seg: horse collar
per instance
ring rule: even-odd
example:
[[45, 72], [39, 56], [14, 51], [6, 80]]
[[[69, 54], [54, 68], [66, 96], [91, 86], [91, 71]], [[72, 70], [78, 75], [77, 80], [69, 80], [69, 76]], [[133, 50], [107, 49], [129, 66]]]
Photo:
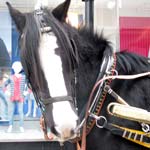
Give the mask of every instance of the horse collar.
[[[95, 124], [95, 122], [98, 127], [101, 127], [96, 120], [104, 119], [104, 124], [106, 123], [106, 119], [102, 116], [99, 116], [101, 110], [106, 97], [107, 92], [104, 89], [105, 85], [110, 85], [112, 80], [110, 79], [101, 83], [99, 86], [95, 96], [88, 110], [89, 115], [88, 118], [84, 118], [78, 128], [78, 129], [82, 128], [83, 125], [86, 120], [86, 134], [90, 134], [89, 133], [94, 126]], [[112, 75], [114, 75], [116, 66], [116, 54], [113, 54], [113, 56], [104, 57], [103, 60], [98, 77], [96, 82], [103, 78], [104, 77]], [[81, 137], [78, 139], [81, 140]]]
[[[105, 124], [107, 120], [102, 116], [99, 116], [101, 110], [104, 102], [106, 98], [107, 93], [104, 89], [104, 88], [106, 85], [110, 85], [112, 81], [111, 79], [109, 80], [105, 80], [107, 81], [102, 82], [98, 88], [96, 95], [93, 102], [92, 102], [91, 106], [89, 110], [90, 116], [87, 121], [87, 131], [86, 129], [87, 134], [89, 133], [95, 124], [95, 122], [97, 126], [102, 128]], [[103, 66], [101, 68], [102, 70], [105, 69], [104, 73], [102, 77], [102, 78], [107, 76], [114, 75], [116, 66], [116, 54], [113, 54], [113, 56], [105, 57], [103, 61], [106, 61], [107, 63], [104, 68]], [[104, 124], [102, 126], [98, 124], [97, 120], [98, 121], [99, 120], [102, 119]], [[103, 63], [101, 64], [103, 65]]]

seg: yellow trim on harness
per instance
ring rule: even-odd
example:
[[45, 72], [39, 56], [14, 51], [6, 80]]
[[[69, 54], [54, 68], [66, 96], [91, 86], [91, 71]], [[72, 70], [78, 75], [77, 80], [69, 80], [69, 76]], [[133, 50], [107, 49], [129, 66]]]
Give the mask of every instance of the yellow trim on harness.
[[[150, 133], [146, 133], [138, 130], [131, 129], [123, 127], [113, 124], [112, 125], [116, 127], [124, 130], [124, 135], [123, 133], [122, 137], [128, 140], [138, 144], [145, 147], [150, 148], [150, 143], [146, 143], [142, 141], [142, 137], [145, 136], [149, 138], [150, 138]], [[141, 140], [132, 139], [131, 136], [132, 134], [141, 135]], [[127, 138], [126, 136], [126, 132], [129, 132], [130, 133]]]

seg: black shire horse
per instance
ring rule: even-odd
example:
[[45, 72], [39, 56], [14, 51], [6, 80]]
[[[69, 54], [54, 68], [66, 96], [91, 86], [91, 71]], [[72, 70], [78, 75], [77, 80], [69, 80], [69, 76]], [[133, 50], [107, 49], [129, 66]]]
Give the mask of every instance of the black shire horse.
[[[81, 130], [80, 135], [82, 135], [82, 128], [85, 121], [87, 125], [86, 130], [87, 134], [86, 139], [86, 150], [147, 150], [150, 144], [148, 121], [145, 126], [146, 132], [142, 132], [141, 120], [135, 121], [112, 115], [107, 112], [108, 104], [117, 101], [113, 95], [109, 94], [111, 90], [107, 93], [107, 87], [109, 86], [131, 106], [138, 107], [150, 111], [150, 78], [147, 76], [129, 80], [125, 79], [118, 79], [101, 81], [100, 84], [94, 89], [92, 97], [90, 94], [94, 86], [99, 80], [108, 76], [119, 75], [133, 75], [148, 72], [150, 71], [150, 64], [147, 58], [125, 52], [114, 53], [110, 42], [101, 35], [96, 34], [85, 28], [77, 30], [65, 22], [68, 10], [70, 4], [70, 0], [66, 0], [66, 1], [53, 10], [46, 8], [40, 8], [30, 13], [22, 13], [14, 8], [8, 3], [7, 3], [11, 16], [15, 23], [20, 33], [19, 44], [20, 42], [21, 55], [21, 59], [27, 78], [36, 98], [38, 104], [41, 108], [48, 129], [49, 129], [57, 136], [58, 140], [62, 142], [71, 140], [79, 135], [79, 130]], [[92, 99], [88, 114], [88, 118], [84, 118], [87, 107], [89, 96]], [[125, 110], [127, 115], [128, 108]], [[143, 145], [147, 145], [147, 147], [141, 146]], [[112, 111], [113, 107], [109, 110]], [[137, 110], [135, 114], [136, 117]]]

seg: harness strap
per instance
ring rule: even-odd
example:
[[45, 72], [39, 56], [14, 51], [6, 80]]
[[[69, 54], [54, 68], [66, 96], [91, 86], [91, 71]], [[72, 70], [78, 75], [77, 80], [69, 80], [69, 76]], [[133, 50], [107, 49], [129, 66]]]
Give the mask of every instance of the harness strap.
[[[92, 121], [87, 121], [88, 118], [90, 113], [89, 112], [90, 106], [92, 102], [94, 93], [100, 83], [103, 83], [101, 82], [100, 81], [98, 85], [97, 82], [96, 83], [93, 88], [89, 97], [89, 98], [86, 108], [85, 117], [85, 121], [83, 125], [82, 133], [82, 137], [81, 141], [82, 141], [81, 145], [81, 149], [84, 150], [86, 150], [86, 135], [89, 134], [89, 133], [92, 129], [95, 124], [95, 119], [90, 120]], [[95, 111], [93, 111], [93, 114], [97, 115], [101, 113], [100, 112], [102, 108], [104, 102], [107, 94], [107, 92], [103, 90], [103, 92], [101, 94], [101, 98], [99, 98], [99, 100], [97, 104], [98, 104], [96, 108], [95, 107]], [[112, 66], [110, 66], [110, 70], [109, 70], [111, 75], [113, 76], [115, 72], [116, 62], [116, 55], [114, 52], [113, 57], [114, 60]], [[111, 83], [112, 79], [111, 78], [107, 80], [106, 80], [105, 84], [108, 85]]]
[[41, 99], [41, 101], [42, 101], [44, 105], [52, 104], [53, 103], [65, 101], [69, 101], [73, 102], [73, 98], [70, 96], [63, 96], [59, 97], [52, 97], [45, 99]]
[[142, 146], [147, 147], [145, 148], [150, 148], [150, 133], [146, 133], [138, 130], [134, 130], [129, 128], [124, 127], [109, 123], [104, 127], [104, 128], [110, 131], [112, 134], [120, 136], [126, 139]]
[[126, 119], [139, 122], [140, 124], [140, 122], [148, 124], [150, 124], [150, 112], [147, 111], [147, 110], [140, 108], [127, 105], [120, 104], [115, 102], [110, 102], [112, 103], [108, 104], [107, 109], [107, 111], [110, 115], [115, 116], [117, 117]]

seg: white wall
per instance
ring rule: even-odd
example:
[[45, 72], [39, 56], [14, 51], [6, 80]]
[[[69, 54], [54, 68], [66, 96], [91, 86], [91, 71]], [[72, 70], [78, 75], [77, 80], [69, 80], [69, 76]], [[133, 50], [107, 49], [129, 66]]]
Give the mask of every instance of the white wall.
[[[119, 47], [120, 47], [119, 44], [120, 41], [119, 36], [119, 18], [120, 16], [143, 17], [150, 17], [150, 0], [111, 0], [95, 0], [95, 10], [94, 14], [95, 24], [95, 30], [97, 30], [100, 32], [103, 28], [104, 32], [104, 33], [113, 44], [114, 49], [118, 51]], [[113, 2], [115, 2], [114, 6], [110, 9], [109, 7], [108, 9], [108, 3], [112, 1]]]
[[117, 12], [115, 8], [113, 9], [104, 8], [96, 6], [95, 5], [94, 24], [94, 28], [96, 32], [101, 33], [99, 32], [103, 31], [104, 36], [108, 38], [112, 43], [115, 51], [117, 51], [118, 45], [118, 39], [117, 41], [118, 37], [118, 27]]

